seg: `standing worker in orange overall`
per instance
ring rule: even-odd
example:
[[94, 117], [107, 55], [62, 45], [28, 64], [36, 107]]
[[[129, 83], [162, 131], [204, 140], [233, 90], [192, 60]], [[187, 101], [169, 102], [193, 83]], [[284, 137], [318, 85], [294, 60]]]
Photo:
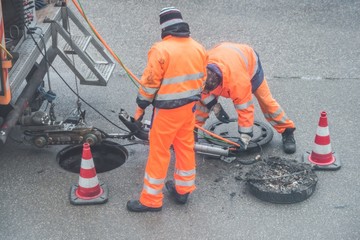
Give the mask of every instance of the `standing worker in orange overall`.
[[170, 194], [178, 204], [185, 204], [190, 193], [195, 190], [195, 158], [194, 145], [195, 103], [200, 100], [202, 88], [206, 77], [207, 54], [205, 48], [190, 37], [189, 25], [183, 19], [180, 11], [173, 7], [161, 9], [160, 16], [160, 23], [162, 30], [162, 41], [154, 44], [148, 54], [148, 62], [141, 79], [141, 84], [136, 101], [138, 105], [134, 118], [137, 122], [142, 119], [146, 107], [151, 104], [154, 106], [151, 129], [149, 135], [149, 154], [145, 172], [143, 188], [139, 200], [130, 200], [127, 204], [127, 209], [134, 212], [157, 211], [162, 210], [163, 196], [162, 192], [170, 161], [170, 147], [173, 146], [176, 158], [174, 176], [174, 181], [167, 181], [165, 185]]
[[278, 133], [282, 134], [282, 139], [284, 152], [290, 154], [296, 152], [296, 143], [294, 137], [295, 126], [294, 122], [289, 119], [282, 108], [272, 96], [263, 72], [260, 60], [258, 54], [248, 45], [225, 42], [216, 46], [208, 52], [207, 78], [202, 96], [202, 100], [198, 102], [196, 112], [196, 123], [201, 127], [209, 116], [209, 112], [213, 110], [216, 117], [223, 122], [229, 122], [229, 117], [222, 107], [217, 101], [219, 96], [232, 99], [235, 108], [238, 114], [238, 131], [240, 135], [238, 142], [242, 150], [246, 150], [249, 142], [253, 136], [254, 114], [254, 106], [252, 96], [254, 94], [266, 119], [275, 129]]

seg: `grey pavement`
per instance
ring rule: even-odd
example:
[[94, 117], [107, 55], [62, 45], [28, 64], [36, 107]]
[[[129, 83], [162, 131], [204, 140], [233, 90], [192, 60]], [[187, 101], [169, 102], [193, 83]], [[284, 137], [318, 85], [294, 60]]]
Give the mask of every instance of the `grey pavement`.
[[[109, 186], [109, 200], [106, 204], [90, 206], [72, 206], [69, 201], [70, 187], [78, 181], [78, 175], [61, 169], [56, 161], [56, 154], [63, 146], [40, 149], [28, 144], [18, 143], [20, 136], [16, 130], [0, 152], [0, 240], [37, 239], [244, 239], [356, 240], [360, 238], [360, 202], [358, 126], [360, 83], [360, 0], [286, 1], [240, 1], [236, 0], [188, 1], [140, 1], [132, 0], [120, 1], [110, 0], [100, 1], [88, 0], [81, 2], [90, 20], [124, 63], [139, 78], [146, 64], [147, 52], [153, 43], [160, 40], [160, 34], [158, 14], [162, 7], [175, 6], [181, 10], [185, 21], [189, 22], [192, 37], [208, 48], [222, 41], [232, 41], [250, 44], [258, 52], [273, 95], [296, 124], [297, 153], [289, 156], [282, 152], [280, 135], [276, 133], [271, 143], [264, 148], [264, 156], [278, 156], [300, 160], [305, 151], [311, 151], [321, 110], [327, 112], [332, 147], [342, 161], [342, 167], [339, 171], [316, 172], [319, 180], [313, 195], [303, 202], [292, 204], [277, 204], [261, 201], [250, 194], [244, 182], [235, 179], [249, 168], [236, 162], [229, 163], [197, 154], [197, 190], [191, 195], [189, 203], [184, 206], [175, 205], [165, 192], [163, 211], [156, 213], [131, 213], [126, 210], [126, 202], [139, 196], [149, 146], [139, 144], [127, 146], [129, 157], [123, 166], [107, 172], [98, 174], [99, 179]], [[117, 66], [107, 87], [79, 86], [80, 95], [114, 122], [120, 124], [117, 114], [121, 107], [130, 113], [134, 111], [137, 92], [120, 66]], [[75, 105], [76, 98], [52, 71], [53, 89], [57, 93], [56, 114], [66, 116]], [[87, 114], [87, 122], [108, 132], [120, 131], [84, 104]], [[74, 77], [61, 61], [57, 60], [54, 64], [66, 80], [75, 88]], [[264, 120], [257, 105], [257, 120]], [[123, 145], [130, 144], [125, 140], [115, 140]], [[243, 156], [244, 160], [254, 158], [252, 154]], [[171, 178], [173, 168], [169, 167], [168, 178]], [[235, 116], [229, 104], [226, 109]], [[150, 108], [146, 113], [146, 118], [150, 118]]]

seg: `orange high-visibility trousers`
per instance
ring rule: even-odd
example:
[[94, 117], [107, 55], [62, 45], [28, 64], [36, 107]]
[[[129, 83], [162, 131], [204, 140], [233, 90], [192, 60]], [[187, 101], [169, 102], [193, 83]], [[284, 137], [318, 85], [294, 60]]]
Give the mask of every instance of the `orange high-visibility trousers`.
[[282, 133], [284, 132], [286, 128], [295, 128], [295, 126], [294, 122], [287, 117], [284, 111], [275, 99], [273, 98], [267, 83], [266, 79], [264, 78], [263, 82], [261, 84], [258, 88], [254, 93], [254, 94], [257, 99], [261, 109], [266, 119], [275, 129], [278, 133]]
[[149, 134], [149, 154], [144, 177], [144, 183], [140, 198], [141, 204], [150, 207], [158, 207], [162, 206], [163, 195], [162, 191], [167, 173], [171, 157], [170, 148], [173, 144], [175, 155], [175, 164], [174, 179], [176, 190], [180, 194], [190, 193], [195, 190], [195, 163], [194, 140], [194, 136], [193, 132], [194, 128], [195, 120], [193, 109], [195, 103], [190, 103], [178, 108], [172, 109], [155, 109], [153, 118], [152, 127]]

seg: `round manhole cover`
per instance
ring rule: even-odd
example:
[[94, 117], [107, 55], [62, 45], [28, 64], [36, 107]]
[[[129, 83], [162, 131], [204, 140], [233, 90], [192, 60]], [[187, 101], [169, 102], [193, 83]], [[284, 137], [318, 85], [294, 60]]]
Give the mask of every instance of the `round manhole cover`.
[[276, 157], [271, 157], [260, 162], [256, 163], [246, 175], [246, 177], [250, 192], [256, 197], [262, 200], [275, 203], [294, 203], [302, 201], [310, 197], [315, 190], [318, 179], [310, 164], [302, 163], [291, 159], [287, 159]]
[[[249, 151], [257, 149], [261, 146], [269, 143], [272, 139], [274, 134], [271, 128], [268, 124], [254, 120], [253, 136], [250, 142], [246, 151]], [[237, 142], [241, 135], [238, 132], [238, 127], [237, 118], [232, 118], [229, 123], [224, 123], [217, 121], [210, 125], [207, 129], [208, 130], [222, 137], [234, 142]], [[219, 141], [218, 139], [210, 137], [206, 135], [205, 139], [209, 142], [213, 144], [225, 147], [229, 147], [233, 145], [227, 143]]]
[[[102, 142], [91, 147], [91, 151], [97, 174], [98, 173], [106, 172], [114, 169], [124, 164], [128, 156], [128, 152], [126, 148], [114, 142], [108, 141], [102, 141]], [[75, 145], [69, 146], [61, 150], [57, 155], [57, 160], [61, 168], [74, 173], [79, 173], [81, 164], [83, 145], [81, 144], [79, 145]]]

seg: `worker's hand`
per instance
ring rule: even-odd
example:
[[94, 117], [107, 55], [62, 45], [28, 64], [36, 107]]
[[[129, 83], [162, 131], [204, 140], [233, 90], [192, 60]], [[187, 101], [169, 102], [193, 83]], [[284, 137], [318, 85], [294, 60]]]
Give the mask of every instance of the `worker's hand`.
[[222, 107], [220, 103], [216, 103], [213, 108], [214, 113], [217, 119], [222, 122], [225, 123], [229, 123], [230, 121], [229, 116]]
[[137, 121], [142, 121], [143, 117], [145, 113], [145, 109], [143, 109], [138, 106], [137, 106], [134, 116], [134, 120]]
[[236, 142], [240, 145], [239, 150], [246, 150], [250, 141], [252, 137], [249, 135], [244, 133], [240, 133], [240, 137], [238, 141]]

